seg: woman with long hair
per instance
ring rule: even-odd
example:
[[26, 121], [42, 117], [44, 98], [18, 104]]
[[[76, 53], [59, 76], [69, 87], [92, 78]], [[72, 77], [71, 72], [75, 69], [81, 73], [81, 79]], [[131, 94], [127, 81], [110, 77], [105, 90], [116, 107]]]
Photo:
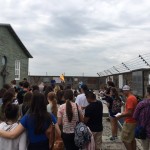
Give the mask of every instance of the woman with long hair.
[[8, 91], [7, 90], [3, 96], [2, 101], [3, 103], [0, 107], [0, 122], [3, 121], [5, 121], [5, 117], [4, 112], [7, 105], [8, 104], [13, 102], [14, 94], [13, 92]]
[[116, 114], [121, 112], [121, 110], [122, 102], [117, 90], [115, 87], [111, 87], [110, 92], [110, 96], [112, 100], [109, 104], [108, 104], [110, 108], [109, 111], [111, 125], [112, 133], [112, 137], [110, 137], [110, 140], [114, 140], [117, 139], [117, 135], [118, 129], [117, 119], [115, 117]]
[[0, 130], [0, 136], [7, 138], [13, 139], [17, 137], [23, 133], [23, 131], [27, 130], [28, 136], [29, 141], [28, 150], [49, 150], [49, 140], [46, 133], [51, 130], [48, 129], [51, 127], [52, 123], [52, 119], [50, 115], [47, 111], [45, 101], [45, 97], [43, 94], [38, 92], [34, 92], [29, 113], [29, 114], [26, 115], [21, 119], [19, 124], [14, 130], [10, 131], [9, 132]]
[[[59, 107], [57, 116], [58, 118], [58, 124], [63, 126], [62, 137], [66, 150], [78, 150], [79, 148], [75, 146], [74, 139], [74, 129], [76, 125], [76, 124], [79, 120], [78, 116], [78, 112], [77, 105], [73, 102], [73, 91], [71, 90], [66, 90], [64, 93], [65, 104], [60, 105], [60, 107]], [[83, 117], [82, 112], [80, 107], [78, 107], [79, 108], [80, 120], [83, 121]]]
[[21, 103], [19, 107], [20, 109], [20, 114], [22, 118], [28, 111], [29, 113], [29, 111], [31, 104], [33, 94], [31, 92], [27, 92], [24, 96], [23, 101], [22, 105]]
[[47, 111], [54, 114], [56, 117], [57, 115], [57, 107], [56, 94], [53, 92], [49, 92], [47, 98], [49, 104], [47, 106]]

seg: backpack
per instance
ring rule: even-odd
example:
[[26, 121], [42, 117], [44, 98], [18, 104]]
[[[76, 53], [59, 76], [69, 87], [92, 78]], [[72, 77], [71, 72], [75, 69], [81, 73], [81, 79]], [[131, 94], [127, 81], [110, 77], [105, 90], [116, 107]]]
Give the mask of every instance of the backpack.
[[121, 112], [122, 103], [121, 99], [114, 99], [113, 101], [112, 108], [112, 112], [115, 113]]
[[78, 113], [79, 123], [76, 125], [75, 129], [74, 133], [75, 131], [75, 135], [74, 140], [76, 146], [80, 148], [85, 148], [83, 147], [91, 141], [91, 134], [87, 126], [82, 122], [80, 122], [80, 119], [79, 112], [77, 104], [76, 103]]
[[80, 148], [85, 148], [83, 147], [91, 141], [91, 133], [90, 133], [88, 128], [84, 123], [80, 122], [80, 124], [79, 122], [75, 128], [75, 134], [74, 141], [76, 146]]

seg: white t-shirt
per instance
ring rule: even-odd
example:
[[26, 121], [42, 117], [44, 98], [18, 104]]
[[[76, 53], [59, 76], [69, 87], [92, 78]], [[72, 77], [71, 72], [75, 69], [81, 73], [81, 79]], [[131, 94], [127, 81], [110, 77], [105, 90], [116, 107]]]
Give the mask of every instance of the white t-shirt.
[[79, 95], [78, 95], [75, 102], [79, 105], [79, 106], [84, 107], [88, 106], [89, 104], [84, 93], [83, 93]]
[[76, 103], [81, 107], [85, 107], [89, 105], [89, 104], [84, 93], [81, 93], [83, 94], [78, 95], [75, 102]]
[[[1, 137], [0, 138], [0, 150], [27, 150], [27, 143], [26, 132], [24, 132], [17, 138], [13, 139], [9, 139]], [[15, 123], [11, 125], [9, 125], [4, 122], [3, 122], [1, 123], [0, 124], [0, 130], [10, 131], [17, 127], [18, 125], [18, 123]]]
[[51, 103], [47, 105], [47, 112], [52, 113], [52, 104]]

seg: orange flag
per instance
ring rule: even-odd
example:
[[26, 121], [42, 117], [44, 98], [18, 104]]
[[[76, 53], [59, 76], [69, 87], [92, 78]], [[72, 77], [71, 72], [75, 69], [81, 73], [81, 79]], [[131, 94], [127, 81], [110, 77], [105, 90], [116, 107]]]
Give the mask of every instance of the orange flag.
[[63, 73], [60, 77], [60, 79], [62, 82], [66, 82], [65, 81]]

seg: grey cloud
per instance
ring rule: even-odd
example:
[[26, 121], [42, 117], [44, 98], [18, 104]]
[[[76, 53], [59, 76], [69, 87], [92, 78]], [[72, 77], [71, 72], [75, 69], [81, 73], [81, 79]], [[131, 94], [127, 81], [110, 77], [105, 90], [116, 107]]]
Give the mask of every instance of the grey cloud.
[[97, 24], [98, 25], [94, 27], [94, 29], [99, 30], [103, 32], [104, 31], [109, 31], [107, 32], [111, 31], [115, 31], [121, 28], [120, 26], [113, 24], [112, 24], [108, 22], [99, 22], [101, 23]]

